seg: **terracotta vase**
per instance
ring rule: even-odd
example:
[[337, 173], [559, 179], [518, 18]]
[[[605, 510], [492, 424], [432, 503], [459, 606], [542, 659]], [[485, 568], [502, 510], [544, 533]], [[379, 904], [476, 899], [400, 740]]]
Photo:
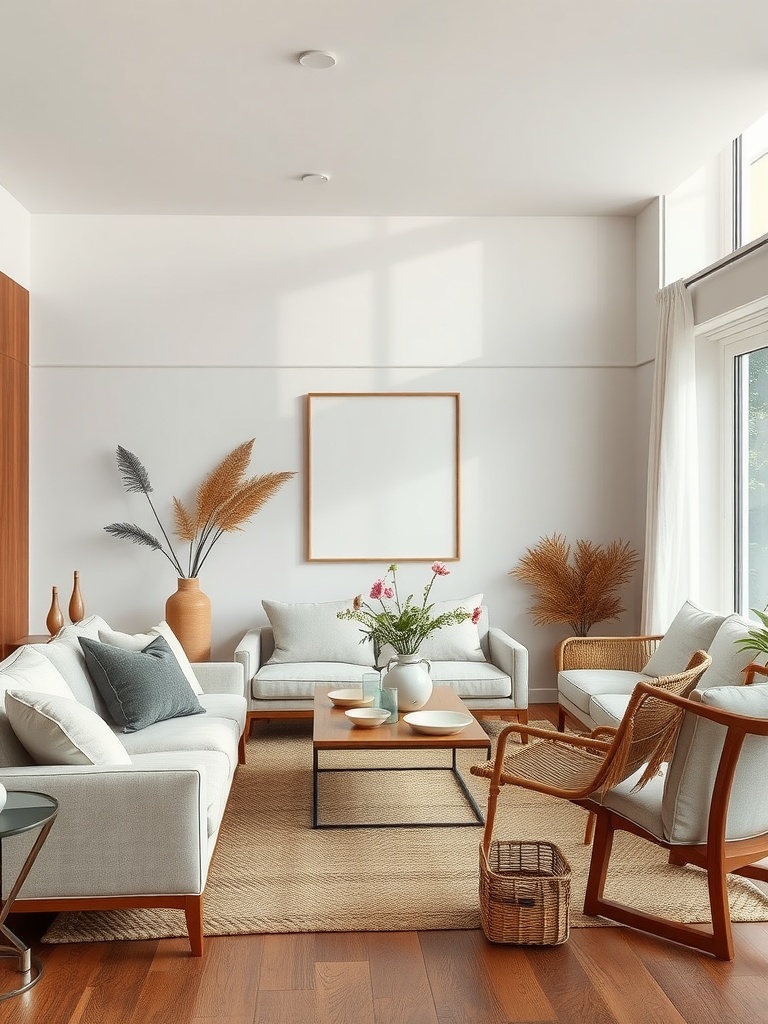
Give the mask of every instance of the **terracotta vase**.
[[85, 608], [80, 587], [79, 571], [74, 571], [73, 589], [68, 608], [69, 618], [72, 623], [78, 622], [85, 617]]
[[52, 586], [52, 596], [51, 605], [46, 620], [46, 627], [52, 637], [64, 626], [64, 618], [59, 605], [58, 598], [58, 587]]
[[199, 578], [178, 578], [178, 590], [168, 598], [165, 608], [165, 618], [172, 631], [179, 641], [190, 662], [201, 662], [210, 660], [211, 648], [211, 601], [200, 589]]

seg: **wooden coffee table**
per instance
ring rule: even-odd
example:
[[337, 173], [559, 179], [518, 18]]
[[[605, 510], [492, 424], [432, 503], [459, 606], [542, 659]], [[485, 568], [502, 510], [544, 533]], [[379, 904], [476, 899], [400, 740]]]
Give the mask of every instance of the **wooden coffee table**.
[[[440, 736], [415, 733], [404, 720], [401, 712], [397, 722], [370, 729], [354, 727], [342, 709], [334, 706], [327, 695], [334, 686], [319, 686], [315, 688], [314, 705], [313, 750], [313, 828], [321, 829], [342, 828], [365, 828], [474, 826], [484, 824], [484, 817], [458, 769], [456, 755], [458, 749], [477, 748], [485, 749], [490, 759], [491, 741], [476, 720], [458, 733]], [[319, 776], [325, 773], [359, 771], [450, 771], [474, 815], [474, 820], [453, 822], [340, 823], [328, 824], [319, 822]], [[396, 767], [345, 767], [323, 768], [319, 762], [320, 752], [326, 750], [367, 750], [435, 749], [451, 751], [451, 765]], [[470, 713], [451, 686], [435, 686], [431, 697], [422, 710], [443, 710]]]

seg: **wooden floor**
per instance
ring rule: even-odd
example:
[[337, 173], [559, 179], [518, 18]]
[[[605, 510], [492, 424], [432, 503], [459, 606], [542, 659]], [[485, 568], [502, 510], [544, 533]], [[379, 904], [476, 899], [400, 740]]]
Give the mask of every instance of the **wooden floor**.
[[[751, 1024], [768, 1020], [768, 924], [736, 924], [736, 959], [730, 964], [618, 927], [574, 929], [568, 942], [556, 948], [524, 948], [490, 945], [480, 931], [261, 935], [207, 939], [205, 957], [193, 959], [184, 940], [46, 946], [35, 941], [33, 946], [45, 964], [43, 978], [29, 993], [0, 1003], [0, 1024], [224, 1024], [498, 1024], [551, 1021], [560, 1024], [681, 1024]], [[31, 915], [14, 919], [13, 926], [33, 941], [47, 922]], [[0, 986], [13, 987], [12, 975], [0, 963]], [[535, 718], [546, 718], [549, 708], [535, 707]]]

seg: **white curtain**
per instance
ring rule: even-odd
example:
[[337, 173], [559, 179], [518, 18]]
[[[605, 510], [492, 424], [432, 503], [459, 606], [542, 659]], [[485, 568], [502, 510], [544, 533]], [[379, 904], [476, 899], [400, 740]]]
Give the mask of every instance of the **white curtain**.
[[642, 631], [646, 634], [663, 634], [685, 600], [698, 598], [699, 577], [698, 460], [694, 333], [693, 313], [689, 292], [681, 280], [658, 292], [658, 329], [651, 416], [642, 617]]

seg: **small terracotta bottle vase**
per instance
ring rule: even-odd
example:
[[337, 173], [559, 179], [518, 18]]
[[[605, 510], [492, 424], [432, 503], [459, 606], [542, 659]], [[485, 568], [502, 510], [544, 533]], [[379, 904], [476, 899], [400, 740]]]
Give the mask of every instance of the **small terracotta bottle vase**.
[[52, 637], [61, 629], [64, 624], [64, 618], [58, 602], [58, 587], [52, 586], [52, 599], [50, 609], [46, 621], [46, 627]]
[[69, 617], [72, 623], [78, 622], [85, 616], [85, 608], [80, 587], [79, 571], [74, 571], [73, 589], [68, 608]]

